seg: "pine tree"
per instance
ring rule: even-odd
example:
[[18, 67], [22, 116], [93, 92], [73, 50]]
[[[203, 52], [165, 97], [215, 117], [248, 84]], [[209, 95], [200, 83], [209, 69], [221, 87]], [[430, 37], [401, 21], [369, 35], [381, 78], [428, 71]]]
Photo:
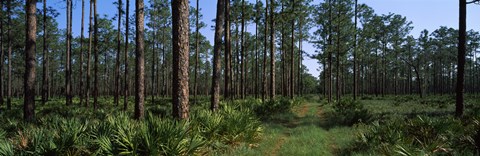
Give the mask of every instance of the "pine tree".
[[26, 121], [33, 122], [35, 118], [35, 79], [36, 75], [35, 71], [36, 63], [35, 53], [36, 43], [36, 0], [26, 0], [26, 20], [27, 28], [26, 26], [25, 57], [25, 64], [24, 87], [24, 120]]
[[143, 0], [136, 0], [136, 55], [136, 63], [135, 74], [136, 72], [135, 81], [136, 90], [135, 97], [135, 119], [143, 119], [144, 115], [144, 91], [145, 93], [144, 87], [145, 83], [144, 78], [145, 73], [144, 72], [144, 17], [144, 4]]
[[188, 19], [189, 15], [189, 7], [188, 0], [172, 0], [172, 29], [173, 27], [172, 34], [173, 38], [172, 42], [173, 48], [173, 82], [172, 80], [173, 88], [173, 116], [178, 119], [188, 119], [189, 115], [189, 98], [188, 77], [189, 55], [189, 23]]
[[[212, 82], [212, 86], [211, 93], [212, 91], [211, 104], [210, 108], [213, 112], [217, 110], [219, 106], [220, 90], [220, 79], [221, 69], [220, 54], [222, 47], [222, 41], [223, 27], [225, 15], [224, 11], [225, 1], [226, 0], [218, 0], [217, 2], [217, 6], [215, 32], [215, 39], [213, 57], [213, 69]], [[227, 53], [225, 50], [225, 54]]]

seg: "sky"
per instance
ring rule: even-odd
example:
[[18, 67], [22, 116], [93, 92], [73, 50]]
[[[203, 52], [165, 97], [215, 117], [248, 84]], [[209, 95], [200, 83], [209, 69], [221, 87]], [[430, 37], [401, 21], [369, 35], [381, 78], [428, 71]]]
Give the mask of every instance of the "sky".
[[[441, 26], [445, 26], [454, 28], [458, 28], [458, 0], [358, 0], [358, 3], [365, 3], [373, 9], [377, 15], [393, 13], [407, 17], [407, 20], [412, 21], [414, 29], [410, 32], [414, 37], [418, 37], [421, 31], [425, 29], [431, 32]], [[214, 34], [210, 27], [215, 25], [211, 20], [215, 18], [216, 10], [216, 0], [200, 0], [201, 13], [203, 17], [202, 21], [208, 25], [199, 31], [213, 44]], [[480, 5], [470, 4], [467, 8], [467, 30], [473, 29], [480, 32]], [[64, 0], [47, 0], [47, 5], [55, 8], [61, 15], [57, 18], [60, 28], [65, 28], [66, 24], [66, 9]], [[106, 13], [110, 18], [116, 14], [117, 10], [113, 4], [114, 0], [97, 0], [98, 6], [98, 13], [102, 16]], [[81, 9], [81, 0], [74, 0], [73, 25], [73, 32], [74, 36], [80, 35]], [[306, 58], [303, 63], [312, 75], [318, 77], [321, 69], [318, 60]], [[303, 41], [303, 49], [309, 54], [314, 54], [316, 50], [308, 41]], [[130, 0], [130, 4], [131, 14], [135, 6], [135, 0]], [[88, 6], [87, 0], [85, 0], [85, 17], [88, 17]], [[313, 0], [313, 4], [318, 4], [323, 2], [323, 0]], [[254, 26], [252, 23], [248, 31], [254, 33]], [[196, 0], [190, 0], [192, 6], [196, 6]], [[245, 0], [255, 4], [256, 0]], [[86, 18], [85, 24], [88, 25], [88, 18]], [[147, 0], [145, 1], [146, 6], [149, 5]], [[38, 2], [39, 9], [42, 4]], [[315, 26], [312, 30], [318, 29]]]

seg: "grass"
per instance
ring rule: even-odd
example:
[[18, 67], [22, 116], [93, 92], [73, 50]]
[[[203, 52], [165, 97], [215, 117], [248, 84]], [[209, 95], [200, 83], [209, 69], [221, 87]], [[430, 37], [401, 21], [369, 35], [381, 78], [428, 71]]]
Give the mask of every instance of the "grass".
[[[257, 99], [237, 100], [230, 104], [222, 103], [236, 109], [248, 109], [258, 117], [259, 128], [246, 128], [252, 131], [242, 130], [237, 119], [242, 118], [243, 124], [248, 124], [251, 118], [238, 113], [233, 115], [228, 111], [224, 111], [224, 117], [217, 119], [228, 123], [222, 125], [212, 121], [218, 118], [203, 111], [208, 109], [208, 98], [202, 98], [195, 104], [191, 106], [192, 115], [201, 123], [194, 120], [189, 124], [202, 129], [189, 132], [187, 138], [193, 136], [205, 146], [192, 153], [208, 155], [312, 155], [429, 155], [440, 149], [445, 150], [451, 154], [468, 154], [474, 147], [471, 142], [475, 123], [479, 124], [477, 118], [471, 116], [479, 115], [480, 107], [478, 96], [466, 95], [466, 117], [460, 120], [452, 117], [455, 109], [454, 98], [451, 94], [442, 96], [430, 96], [420, 99], [416, 96], [400, 96], [370, 97], [364, 98], [354, 105], [344, 104], [340, 107], [336, 104], [327, 104], [323, 100], [310, 96], [304, 100], [297, 100], [291, 101], [283, 99], [276, 102], [263, 103]], [[100, 109], [96, 112], [91, 111], [92, 108], [73, 106], [68, 107], [64, 106], [64, 100], [60, 98], [52, 100], [45, 105], [38, 104], [36, 111], [40, 121], [35, 125], [26, 125], [22, 123], [21, 100], [15, 98], [13, 110], [8, 111], [0, 110], [0, 117], [8, 120], [0, 120], [0, 147], [12, 145], [1, 141], [14, 139], [21, 141], [30, 135], [44, 136], [38, 139], [50, 139], [44, 137], [53, 136], [54, 142], [63, 143], [62, 139], [49, 133], [49, 129], [59, 129], [49, 122], [57, 122], [60, 127], [67, 125], [64, 121], [71, 121], [82, 123], [86, 121], [91, 125], [102, 123], [104, 118], [117, 114], [122, 114], [121, 107], [114, 106], [111, 98], [100, 98]], [[150, 121], [161, 120], [162, 124], [154, 123], [150, 124], [164, 125], [169, 122], [171, 107], [169, 98], [157, 98], [152, 102], [149, 97], [146, 104], [146, 111], [157, 116]], [[370, 121], [343, 121], [357, 119], [358, 115], [354, 115], [350, 118], [344, 117], [358, 112], [369, 115]], [[77, 148], [82, 150], [90, 148], [86, 142], [65, 151], [73, 151]], [[363, 143], [360, 136], [371, 136], [376, 136]], [[419, 141], [413, 139], [425, 136], [435, 138], [439, 137], [445, 139], [434, 139], [424, 138]], [[132, 137], [147, 140], [142, 136], [132, 132]], [[82, 135], [90, 134], [92, 128], [87, 126], [88, 133], [78, 133]], [[46, 126], [51, 128], [31, 131], [27, 129], [37, 129]], [[158, 133], [144, 127], [145, 131], [152, 134]], [[188, 128], [179, 127], [180, 131], [187, 132]], [[133, 114], [131, 107], [125, 114]], [[468, 150], [464, 153], [458, 153], [459, 149]], [[386, 142], [381, 139], [395, 139], [390, 142]], [[351, 111], [351, 109], [359, 110], [366, 109], [367, 111]], [[416, 129], [422, 129], [421, 133], [416, 133]], [[59, 121], [51, 118], [65, 118]], [[131, 128], [142, 127], [138, 124]], [[133, 98], [130, 98], [130, 104], [133, 104]], [[15, 148], [21, 144], [15, 143]], [[49, 118], [42, 118], [46, 116], [52, 116]], [[0, 155], [4, 152], [10, 151], [0, 151]], [[108, 151], [108, 146], [104, 148]]]
[[[365, 127], [371, 127], [376, 123], [380, 122], [388, 124], [389, 123], [401, 125], [408, 124], [405, 120], [411, 120], [410, 127], [427, 128], [428, 124], [424, 125], [416, 120], [420, 117], [424, 117], [424, 123], [430, 123], [435, 124], [441, 121], [445, 118], [449, 118], [453, 122], [445, 122], [451, 127], [445, 127], [447, 133], [449, 133], [448, 129], [455, 130], [455, 123], [459, 122], [452, 118], [455, 108], [453, 97], [449, 96], [431, 96], [421, 99], [415, 96], [395, 96], [379, 97], [372, 99], [360, 100], [360, 102], [368, 111], [372, 116], [372, 120], [367, 123], [359, 123], [352, 125], [342, 123], [336, 113], [333, 104], [325, 104], [324, 101], [314, 98], [294, 107], [292, 112], [273, 115], [263, 122], [265, 128], [264, 135], [261, 141], [258, 145], [253, 147], [243, 146], [223, 154], [224, 155], [244, 155], [248, 156], [261, 155], [336, 155], [410, 155], [422, 154], [420, 147], [395, 147], [388, 151], [382, 151], [382, 149], [356, 149], [356, 144], [359, 140], [359, 134], [365, 131]], [[474, 96], [467, 96], [466, 103], [466, 114], [476, 114], [476, 110], [480, 110], [479, 100], [474, 98]], [[450, 137], [463, 138], [462, 134], [454, 134]], [[425, 145], [425, 148], [434, 146], [434, 140], [429, 147]], [[416, 135], [434, 135], [420, 133]], [[370, 146], [377, 146], [374, 142]], [[383, 134], [385, 129], [381, 129]], [[428, 151], [423, 154], [428, 154]]]
[[114, 106], [111, 98], [99, 98], [99, 109], [95, 111], [90, 108], [76, 105], [66, 106], [63, 99], [53, 99], [45, 105], [37, 104], [36, 113], [36, 121], [32, 123], [24, 123], [22, 119], [21, 100], [15, 99], [12, 110], [0, 111], [0, 118], [5, 119], [0, 121], [0, 155], [114, 155], [205, 155], [223, 151], [239, 144], [255, 144], [263, 130], [261, 123], [252, 110], [263, 105], [261, 102], [256, 105], [245, 105], [252, 102], [245, 101], [239, 102], [221, 103], [219, 110], [215, 113], [211, 113], [208, 107], [209, 102], [201, 101], [191, 107], [191, 118], [187, 121], [177, 121], [170, 116], [171, 106], [168, 99], [159, 99], [159, 101], [149, 101], [145, 104], [146, 110], [145, 120], [137, 121], [132, 118], [132, 108], [123, 113], [121, 106]]
[[347, 146], [352, 141], [354, 137], [353, 133], [355, 129], [345, 126], [338, 125], [340, 126], [331, 127], [324, 118], [322, 110], [324, 108], [318, 103], [308, 103], [308, 102], [294, 107], [291, 113], [278, 114], [273, 116], [267, 120], [263, 121], [265, 129], [263, 138], [258, 147], [252, 148], [240, 147], [224, 155], [310, 155], [336, 155], [340, 152], [339, 150]]

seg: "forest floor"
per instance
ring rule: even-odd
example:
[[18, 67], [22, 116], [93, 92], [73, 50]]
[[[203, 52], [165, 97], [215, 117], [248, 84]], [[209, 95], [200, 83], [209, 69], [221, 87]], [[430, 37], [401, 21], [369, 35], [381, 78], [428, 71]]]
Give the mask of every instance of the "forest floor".
[[324, 156], [333, 155], [339, 155], [340, 149], [347, 146], [354, 138], [354, 130], [352, 127], [337, 125], [332, 125], [328, 120], [324, 114], [324, 107], [320, 103], [312, 102], [307, 102], [294, 107], [292, 113], [279, 114], [264, 122], [264, 138], [258, 145], [258, 147], [254, 148], [240, 147], [225, 155], [265, 155], [269, 156], [284, 155], [320, 155]]
[[[341, 122], [342, 115], [335, 115], [336, 108], [332, 105], [317, 99], [311, 99], [293, 107], [292, 111], [288, 113], [275, 114], [268, 119], [263, 120], [263, 136], [261, 141], [255, 145], [243, 146], [237, 147], [228, 152], [223, 155], [265, 155], [269, 156], [312, 155], [320, 155], [324, 156], [335, 155], [377, 155], [376, 151], [371, 149], [369, 150], [352, 151], [352, 147], [358, 140], [358, 136], [361, 128], [355, 125], [349, 125]], [[445, 96], [430, 96], [426, 98], [420, 98], [412, 96], [363, 97], [359, 101], [364, 108], [367, 109], [373, 120], [389, 122], [393, 119], [416, 119], [418, 116], [427, 117], [431, 120], [448, 118], [449, 116], [453, 116], [455, 108], [453, 95], [447, 95]], [[466, 100], [466, 111], [468, 115], [476, 112], [480, 109], [479, 98], [475, 96], [468, 96]]]

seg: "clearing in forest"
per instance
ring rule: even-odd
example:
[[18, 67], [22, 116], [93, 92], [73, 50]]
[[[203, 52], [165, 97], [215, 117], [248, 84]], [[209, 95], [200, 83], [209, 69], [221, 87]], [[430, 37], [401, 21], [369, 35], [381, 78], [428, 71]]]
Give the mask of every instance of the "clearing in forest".
[[228, 154], [239, 155], [267, 155], [271, 156], [282, 155], [337, 155], [341, 147], [345, 147], [354, 137], [354, 131], [351, 127], [329, 124], [323, 113], [323, 108], [320, 103], [308, 102], [294, 107], [292, 113], [286, 113], [275, 115], [271, 119], [264, 121], [265, 128], [264, 137], [257, 148], [245, 148], [241, 147]]

